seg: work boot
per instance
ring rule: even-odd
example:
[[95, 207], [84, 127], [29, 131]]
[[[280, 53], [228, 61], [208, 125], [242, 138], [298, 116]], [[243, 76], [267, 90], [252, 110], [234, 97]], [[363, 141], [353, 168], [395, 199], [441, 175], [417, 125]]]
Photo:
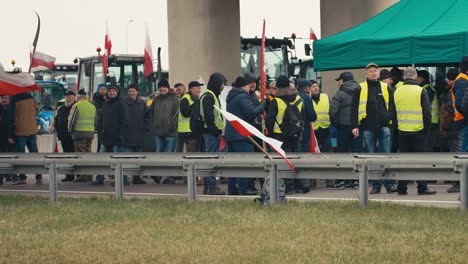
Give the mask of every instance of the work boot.
[[381, 191], [381, 189], [376, 187], [373, 187], [371, 191], [370, 190], [370, 194], [379, 194]]
[[66, 175], [66, 177], [60, 181], [65, 182], [70, 182], [74, 181], [74, 179], [75, 177], [71, 175]]
[[225, 192], [222, 191], [218, 188], [214, 189], [216, 190], [209, 190], [207, 193], [207, 195], [225, 195]]
[[42, 184], [43, 182], [42, 175], [41, 174], [37, 174], [35, 177], [36, 181], [36, 184]]
[[457, 182], [457, 184], [455, 184], [451, 187], [448, 189], [447, 190], [448, 193], [459, 193], [460, 191], [460, 186]]
[[160, 178], [157, 176], [151, 176], [151, 177], [154, 181], [154, 182], [159, 184], [160, 182]]
[[133, 179], [132, 183], [135, 184], [146, 184], [146, 182], [139, 176], [133, 176]]
[[397, 189], [392, 186], [387, 188], [386, 189], [387, 193], [393, 193], [397, 192]]
[[418, 190], [418, 195], [432, 195], [436, 194], [436, 191], [432, 191], [427, 188], [420, 190]]

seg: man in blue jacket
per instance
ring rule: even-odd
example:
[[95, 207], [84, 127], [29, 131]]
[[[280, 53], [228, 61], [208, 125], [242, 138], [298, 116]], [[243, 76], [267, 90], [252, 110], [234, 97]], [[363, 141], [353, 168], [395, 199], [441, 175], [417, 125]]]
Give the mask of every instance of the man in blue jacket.
[[302, 135], [300, 147], [301, 152], [308, 152], [310, 143], [310, 135], [311, 131], [310, 127], [310, 123], [316, 121], [317, 117], [316, 113], [312, 104], [312, 100], [309, 94], [309, 90], [312, 85], [312, 82], [306, 79], [299, 79], [297, 82], [299, 95], [303, 101], [305, 113], [304, 126], [303, 137]]
[[[256, 107], [249, 94], [249, 81], [240, 75], [232, 85], [233, 89], [229, 92], [226, 100], [227, 104], [227, 111], [252, 125], [255, 123], [255, 119], [261, 115], [264, 110], [264, 100]], [[234, 127], [227, 122], [225, 130], [225, 140], [226, 140], [229, 152], [253, 152], [254, 148], [249, 139], [238, 134]], [[228, 178], [228, 194], [233, 195], [255, 195], [257, 192], [249, 190], [249, 184], [252, 179], [246, 178]]]
[[460, 72], [456, 78], [453, 88], [453, 95], [455, 103], [455, 115], [454, 120], [460, 133], [461, 137], [461, 152], [468, 152], [468, 119], [464, 116], [468, 114], [468, 56], [464, 56], [461, 60], [460, 65]]

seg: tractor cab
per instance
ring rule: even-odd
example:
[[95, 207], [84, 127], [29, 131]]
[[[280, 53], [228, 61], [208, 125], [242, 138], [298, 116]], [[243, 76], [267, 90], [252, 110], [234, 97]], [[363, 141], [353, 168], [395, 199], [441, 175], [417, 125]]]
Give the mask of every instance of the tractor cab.
[[91, 98], [94, 93], [97, 92], [97, 87], [101, 84], [114, 85], [119, 88], [121, 96], [127, 96], [128, 92], [128, 86], [131, 84], [136, 84], [139, 89], [140, 95], [144, 97], [151, 95], [154, 91], [154, 76], [151, 75], [147, 77], [144, 76], [144, 59], [143, 55], [113, 55], [108, 56], [108, 73], [104, 77], [102, 61], [102, 56], [94, 56], [79, 59], [78, 84], [78, 89], [84, 89]]

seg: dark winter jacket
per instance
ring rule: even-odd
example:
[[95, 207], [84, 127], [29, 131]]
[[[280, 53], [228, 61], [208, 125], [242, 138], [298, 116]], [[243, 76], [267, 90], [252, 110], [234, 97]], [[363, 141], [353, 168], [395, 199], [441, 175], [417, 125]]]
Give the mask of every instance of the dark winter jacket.
[[128, 113], [128, 128], [124, 136], [125, 144], [126, 146], [135, 147], [143, 147], [145, 134], [149, 129], [149, 116], [146, 103], [139, 96], [135, 100], [131, 100], [128, 96], [124, 101], [126, 105]]
[[[209, 93], [205, 93], [202, 100], [204, 115], [204, 121], [207, 127], [204, 129], [203, 133], [208, 133], [217, 136], [223, 132], [217, 128], [215, 124], [214, 113], [214, 109], [213, 105], [215, 104], [215, 98]], [[222, 74], [218, 73], [213, 73], [210, 77], [207, 87], [207, 89], [211, 90], [216, 96], [218, 100], [223, 86], [227, 79]]]
[[[257, 95], [257, 92], [255, 91], [249, 91], [248, 93], [255, 107], [257, 107], [260, 103], [260, 101]], [[252, 124], [255, 127], [259, 130], [261, 131], [262, 127], [262, 118], [260, 114], [259, 116], [257, 116]]]
[[[264, 103], [260, 104], [256, 106], [249, 95], [246, 91], [240, 88], [236, 88], [231, 90], [228, 94], [226, 101], [227, 103], [227, 111], [243, 120], [252, 125], [255, 126], [255, 119], [261, 115], [264, 109]], [[229, 122], [227, 122], [225, 132], [225, 141], [248, 141], [247, 138], [240, 135]]]
[[158, 136], [166, 136], [175, 137], [177, 134], [178, 121], [179, 101], [175, 94], [169, 94], [163, 95], [159, 95], [154, 99], [149, 111], [150, 115], [150, 120], [152, 120], [154, 134]]
[[358, 82], [351, 80], [343, 83], [333, 98], [331, 103], [329, 113], [331, 125], [338, 128], [341, 127], [345, 128], [346, 127], [350, 128], [352, 126], [351, 113], [352, 104], [353, 96], [354, 92], [360, 87]]
[[54, 126], [57, 133], [57, 136], [59, 140], [67, 140], [71, 141], [71, 135], [68, 131], [68, 119], [70, 112], [71, 109], [74, 103], [69, 106], [68, 107], [64, 104], [58, 107], [54, 120]]
[[129, 116], [128, 115], [127, 106], [122, 98], [118, 97], [107, 99], [104, 103], [102, 109], [102, 127], [100, 132], [101, 142], [103, 144], [106, 146], [114, 146], [125, 145], [125, 140], [124, 136], [127, 134]]
[[454, 115], [453, 102], [451, 94], [452, 89], [447, 89], [442, 91], [440, 95], [441, 108], [440, 115], [440, 127], [441, 137], [445, 138], [454, 139], [458, 139], [458, 134], [457, 127], [455, 121], [453, 121]]
[[102, 125], [102, 120], [100, 119], [102, 116], [102, 111], [103, 105], [106, 100], [106, 96], [102, 96], [97, 92], [93, 95], [93, 99], [92, 103], [95, 107], [96, 108], [96, 112], [95, 127], [96, 131], [101, 131]]
[[[367, 111], [367, 116], [361, 121], [360, 128], [363, 130], [374, 130], [383, 127], [390, 127], [390, 121], [394, 122], [396, 118], [394, 106], [393, 99], [393, 94], [390, 88], [388, 88], [389, 98], [389, 106], [388, 110], [387, 110], [384, 98], [382, 93], [380, 81], [375, 81], [367, 79], [368, 88]], [[351, 114], [352, 126], [354, 128], [358, 128], [358, 109], [360, 101], [361, 86], [353, 94], [352, 110]]]
[[[455, 104], [456, 108], [459, 112], [465, 116], [468, 116], [468, 80], [463, 79], [462, 77], [455, 82], [454, 86]], [[461, 129], [468, 124], [468, 118], [455, 122], [457, 123], [457, 127], [459, 130]]]
[[7, 111], [0, 103], [0, 148], [2, 149], [8, 146], [8, 122]]

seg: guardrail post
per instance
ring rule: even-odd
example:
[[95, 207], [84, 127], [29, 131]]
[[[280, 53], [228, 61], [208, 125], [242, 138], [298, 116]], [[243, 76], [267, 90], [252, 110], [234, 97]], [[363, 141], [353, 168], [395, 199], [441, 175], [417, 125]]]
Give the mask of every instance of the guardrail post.
[[187, 185], [188, 191], [187, 189], [188, 199], [189, 203], [193, 203], [196, 202], [196, 165], [193, 164], [188, 166], [187, 175]]
[[56, 175], [57, 177], [57, 166], [55, 162], [53, 162], [49, 164], [49, 198], [50, 202], [56, 202], [57, 198], [57, 180]]
[[460, 208], [462, 213], [464, 213], [467, 211], [468, 201], [468, 183], [467, 179], [468, 171], [468, 166], [464, 166], [460, 174]]
[[358, 168], [359, 176], [359, 206], [362, 207], [366, 207], [368, 203], [368, 179], [367, 168], [367, 164], [360, 164], [356, 167]]
[[271, 204], [278, 203], [279, 199], [278, 180], [278, 168], [276, 164], [274, 164], [270, 166], [269, 175], [269, 187], [270, 199], [269, 203]]
[[121, 163], [117, 163], [116, 165], [115, 163], [115, 198], [118, 200], [122, 200], [123, 198], [123, 175], [123, 167]]

